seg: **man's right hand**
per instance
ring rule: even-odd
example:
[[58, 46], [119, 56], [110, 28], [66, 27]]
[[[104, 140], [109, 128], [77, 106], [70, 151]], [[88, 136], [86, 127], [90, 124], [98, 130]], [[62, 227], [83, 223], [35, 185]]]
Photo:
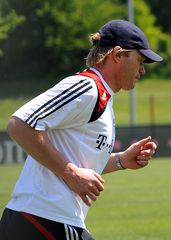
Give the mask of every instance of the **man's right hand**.
[[90, 169], [80, 168], [76, 167], [74, 164], [70, 163], [68, 163], [66, 169], [65, 168], [64, 180], [71, 189], [73, 191], [80, 196], [83, 201], [86, 205], [90, 207], [91, 205], [91, 200], [94, 201], [96, 201], [98, 195], [99, 197], [100, 193], [100, 192], [104, 190], [104, 181], [102, 177], [97, 173], [94, 171]]

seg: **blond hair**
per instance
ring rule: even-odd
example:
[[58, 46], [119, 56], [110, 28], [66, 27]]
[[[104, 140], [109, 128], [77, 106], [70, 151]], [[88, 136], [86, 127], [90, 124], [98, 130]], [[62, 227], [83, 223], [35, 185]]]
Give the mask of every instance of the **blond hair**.
[[[86, 63], [87, 67], [92, 67], [99, 64], [104, 63], [108, 55], [112, 52], [113, 48], [112, 46], [107, 47], [103, 47], [96, 45], [94, 45], [90, 50], [86, 58]], [[95, 40], [96, 41], [100, 40], [101, 37], [99, 32], [91, 34], [90, 33], [89, 39], [92, 44]]]

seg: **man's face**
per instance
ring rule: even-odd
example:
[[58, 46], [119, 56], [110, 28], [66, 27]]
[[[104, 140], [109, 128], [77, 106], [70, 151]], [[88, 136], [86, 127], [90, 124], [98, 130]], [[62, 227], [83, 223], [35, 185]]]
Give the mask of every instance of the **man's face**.
[[136, 50], [131, 50], [127, 52], [126, 52], [121, 55], [122, 59], [120, 67], [120, 78], [121, 88], [124, 90], [130, 90], [134, 88], [135, 86], [135, 84], [141, 76], [145, 74], [145, 70], [143, 64], [143, 60], [144, 62], [145, 58], [141, 53]]

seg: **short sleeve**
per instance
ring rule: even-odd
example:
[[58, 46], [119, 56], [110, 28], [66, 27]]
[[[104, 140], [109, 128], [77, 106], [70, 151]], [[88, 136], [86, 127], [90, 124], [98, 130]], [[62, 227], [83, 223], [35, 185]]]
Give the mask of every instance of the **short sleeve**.
[[27, 103], [14, 113], [13, 115], [16, 116], [24, 121], [29, 125], [34, 128], [38, 130], [42, 130], [68, 128], [77, 126], [88, 122], [90, 118], [95, 105], [97, 100], [97, 88], [94, 80], [80, 76], [73, 76], [63, 80], [57, 84], [52, 88], [41, 94], [32, 100]]

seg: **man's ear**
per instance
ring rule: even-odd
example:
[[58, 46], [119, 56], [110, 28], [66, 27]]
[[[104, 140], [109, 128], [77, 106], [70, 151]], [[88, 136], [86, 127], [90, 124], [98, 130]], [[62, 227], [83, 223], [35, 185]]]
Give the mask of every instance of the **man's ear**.
[[121, 58], [121, 53], [122, 55], [123, 49], [119, 46], [115, 46], [112, 52], [112, 57], [114, 61], [119, 62], [120, 62]]

